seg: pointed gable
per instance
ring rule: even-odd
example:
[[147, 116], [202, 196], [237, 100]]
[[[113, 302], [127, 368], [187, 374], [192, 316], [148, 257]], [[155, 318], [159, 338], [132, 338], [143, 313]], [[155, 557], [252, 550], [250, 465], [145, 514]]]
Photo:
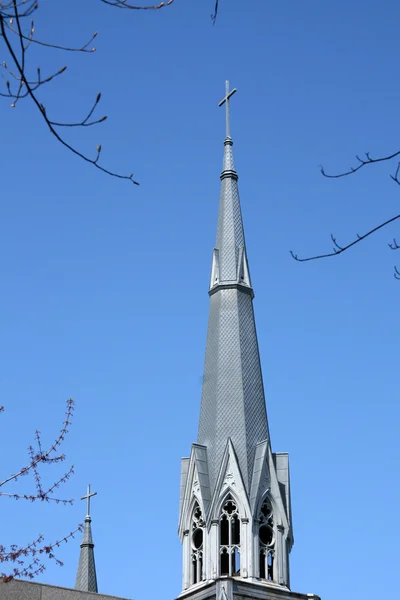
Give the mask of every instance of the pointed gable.
[[250, 497], [250, 502], [252, 513], [255, 514], [257, 503], [260, 497], [270, 487], [270, 481], [267, 456], [268, 456], [268, 442], [262, 442], [256, 446], [252, 480], [251, 482]]
[[231, 494], [241, 507], [241, 516], [249, 518], [251, 514], [251, 511], [248, 499], [247, 492], [242, 476], [240, 467], [234, 447], [231, 439], [228, 439], [225, 449], [215, 487], [212, 499], [211, 508], [209, 513], [208, 526], [210, 526], [212, 520], [219, 518], [220, 507], [223, 500], [227, 495]]
[[198, 501], [206, 517], [209, 511], [211, 500], [207, 458], [207, 449], [199, 444], [193, 444], [190, 458], [183, 458], [181, 464], [181, 500], [179, 524], [178, 530], [181, 538], [187, 526], [194, 498]]

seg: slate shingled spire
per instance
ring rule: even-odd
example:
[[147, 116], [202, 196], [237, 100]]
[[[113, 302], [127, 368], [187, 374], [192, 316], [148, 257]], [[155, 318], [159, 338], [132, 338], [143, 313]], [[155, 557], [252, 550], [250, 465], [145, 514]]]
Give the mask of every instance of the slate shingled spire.
[[254, 294], [250, 278], [238, 189], [238, 177], [234, 165], [230, 132], [229, 100], [236, 90], [230, 91], [227, 81], [225, 98], [219, 103], [226, 105], [226, 129], [216, 245], [213, 252], [211, 278], [209, 289], [210, 307], [198, 439], [192, 446], [190, 457], [182, 458], [179, 533], [183, 548], [182, 591], [180, 600], [199, 600], [204, 597], [220, 600], [254, 600], [267, 597], [263, 586], [276, 589], [272, 597], [282, 600], [306, 600], [306, 596], [290, 593], [289, 555], [293, 542], [288, 454], [273, 453], [271, 448], [253, 307]]
[[98, 592], [97, 580], [94, 555], [94, 546], [91, 529], [90, 504], [90, 498], [97, 494], [97, 492], [91, 493], [90, 490], [90, 485], [88, 485], [87, 494], [80, 499], [87, 499], [87, 513], [85, 518], [83, 536], [80, 548], [80, 555], [75, 585], [75, 589], [82, 591], [94, 592]]
[[201, 408], [198, 437], [198, 443], [207, 447], [211, 488], [215, 485], [223, 454], [228, 438], [232, 440], [238, 459], [245, 486], [249, 492], [256, 444], [268, 438], [268, 428], [260, 361], [252, 302], [254, 296], [249, 272], [238, 188], [238, 178], [234, 164], [229, 119], [229, 88], [224, 99], [227, 107], [227, 133], [224, 143], [224, 153], [216, 244], [213, 254], [210, 288], [210, 309]]

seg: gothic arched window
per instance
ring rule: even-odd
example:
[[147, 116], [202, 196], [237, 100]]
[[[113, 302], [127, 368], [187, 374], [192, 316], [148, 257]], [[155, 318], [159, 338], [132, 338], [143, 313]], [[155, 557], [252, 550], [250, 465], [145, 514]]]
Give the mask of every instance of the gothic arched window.
[[273, 569], [275, 553], [275, 547], [274, 528], [272, 508], [270, 502], [266, 499], [263, 503], [260, 511], [259, 520], [259, 528], [258, 532], [259, 542], [259, 576], [260, 578], [272, 581], [273, 579]]
[[191, 531], [191, 585], [195, 584], [203, 580], [203, 549], [204, 527], [204, 523], [201, 510], [197, 502], [196, 503], [193, 512]]
[[229, 495], [223, 505], [220, 517], [220, 574], [232, 576], [240, 574], [240, 523], [239, 512], [236, 503]]

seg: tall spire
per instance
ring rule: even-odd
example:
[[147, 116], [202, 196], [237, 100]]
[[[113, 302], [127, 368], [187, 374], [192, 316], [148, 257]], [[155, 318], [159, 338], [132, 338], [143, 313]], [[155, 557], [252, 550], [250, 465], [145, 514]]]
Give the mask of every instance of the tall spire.
[[94, 546], [91, 529], [90, 503], [90, 499], [98, 493], [96, 492], [90, 492], [90, 483], [87, 488], [87, 494], [80, 499], [87, 501], [87, 507], [82, 541], [80, 547], [80, 555], [75, 585], [75, 589], [82, 591], [94, 592], [98, 592], [94, 553]]
[[224, 143], [224, 153], [216, 244], [213, 253], [210, 288], [210, 309], [198, 443], [207, 446], [208, 451], [211, 487], [215, 485], [223, 454], [228, 438], [232, 440], [239, 462], [246, 489], [249, 490], [256, 444], [268, 438], [268, 428], [261, 370], [252, 302], [254, 295], [251, 285], [238, 189], [238, 176], [235, 170], [230, 132], [230, 112], [229, 101], [236, 89], [229, 91], [229, 82], [226, 82], [226, 95], [218, 106], [226, 105], [226, 137]]
[[[288, 456], [284, 453], [272, 453], [270, 441], [253, 307], [254, 294], [249, 272], [238, 188], [238, 177], [234, 165], [230, 127], [230, 100], [236, 90], [230, 90], [226, 81], [226, 94], [219, 104], [226, 106], [226, 130], [216, 243], [213, 253], [209, 292], [210, 307], [198, 439], [198, 443], [192, 445], [190, 457], [182, 459], [179, 533], [183, 547], [183, 589], [180, 600], [194, 600], [204, 596], [225, 600], [255, 599], [267, 596], [259, 586], [275, 588], [273, 596], [282, 600], [307, 600], [305, 595], [292, 594], [289, 590], [289, 566], [288, 557], [293, 541], [291, 518]], [[199, 593], [199, 585], [208, 589]]]

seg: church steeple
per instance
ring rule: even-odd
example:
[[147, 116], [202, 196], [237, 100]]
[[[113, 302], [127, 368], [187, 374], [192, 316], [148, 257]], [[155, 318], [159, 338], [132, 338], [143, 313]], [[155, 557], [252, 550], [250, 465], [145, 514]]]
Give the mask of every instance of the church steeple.
[[80, 547], [80, 555], [75, 585], [75, 589], [82, 591], [94, 592], [98, 592], [94, 553], [94, 546], [91, 529], [90, 503], [90, 499], [98, 493], [96, 492], [90, 492], [90, 485], [88, 485], [87, 494], [81, 498], [82, 500], [87, 499], [87, 507], [82, 541]]
[[[238, 188], [238, 176], [234, 166], [230, 128], [230, 99], [237, 89], [230, 91], [226, 81], [226, 95], [219, 104], [226, 106], [226, 129], [216, 245], [213, 252], [209, 292], [210, 307], [198, 439], [193, 445], [190, 457], [182, 459], [179, 533], [183, 546], [183, 589], [181, 597], [186, 599], [212, 597], [221, 600], [251, 599], [266, 597], [262, 588], [274, 588], [274, 598], [300, 600], [309, 596], [289, 592], [289, 554], [293, 541], [291, 518], [288, 454], [273, 453], [271, 449], [253, 307], [254, 294], [249, 271]], [[197, 590], [204, 587], [210, 588], [209, 596]]]
[[253, 469], [255, 444], [268, 439], [268, 427], [261, 370], [252, 301], [254, 294], [251, 283], [247, 257], [238, 187], [238, 176], [235, 170], [230, 132], [230, 118], [229, 99], [236, 90], [229, 92], [229, 85], [227, 81], [226, 95], [219, 105], [226, 104], [226, 137], [224, 143], [224, 153], [216, 244], [213, 253], [210, 288], [210, 311], [198, 438], [198, 443], [207, 446], [210, 482], [214, 488], [227, 440], [231, 439], [237, 455], [244, 484], [248, 493]]

